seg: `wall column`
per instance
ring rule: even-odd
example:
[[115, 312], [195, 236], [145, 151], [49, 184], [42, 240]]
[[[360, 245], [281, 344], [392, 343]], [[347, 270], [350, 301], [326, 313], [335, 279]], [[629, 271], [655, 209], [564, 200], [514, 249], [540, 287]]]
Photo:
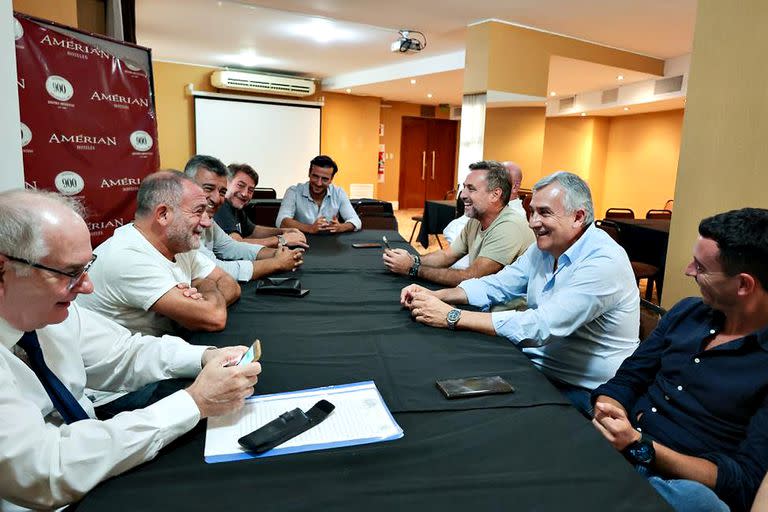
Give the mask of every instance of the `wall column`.
[[676, 186], [674, 212], [667, 255], [663, 305], [669, 307], [683, 297], [700, 294], [692, 279], [683, 275], [684, 268], [691, 259], [692, 249], [698, 235], [698, 224], [702, 218], [716, 213], [748, 206], [768, 208], [768, 145], [766, 139], [768, 131], [768, 70], [763, 66], [765, 49], [768, 45], [768, 4], [762, 0], [744, 0], [737, 2], [722, 2], [715, 0], [699, 0]]

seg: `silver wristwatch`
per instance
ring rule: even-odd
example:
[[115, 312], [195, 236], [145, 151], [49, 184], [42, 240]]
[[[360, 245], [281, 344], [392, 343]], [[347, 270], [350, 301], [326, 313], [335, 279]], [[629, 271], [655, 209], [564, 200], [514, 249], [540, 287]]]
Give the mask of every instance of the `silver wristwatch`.
[[279, 234], [277, 235], [276, 236], [278, 241], [278, 245], [281, 246], [285, 246], [286, 244], [286, 240], [284, 236], [285, 235]]
[[448, 312], [447, 317], [446, 317], [448, 329], [455, 330], [456, 326], [460, 319], [461, 315], [461, 310], [454, 308]]

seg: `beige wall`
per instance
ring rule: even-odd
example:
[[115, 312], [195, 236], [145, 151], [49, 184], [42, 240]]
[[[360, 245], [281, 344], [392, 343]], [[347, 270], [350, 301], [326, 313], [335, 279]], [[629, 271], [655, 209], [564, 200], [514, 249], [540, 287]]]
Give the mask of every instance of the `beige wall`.
[[377, 185], [377, 198], [388, 201], [398, 201], [398, 197], [400, 173], [400, 151], [402, 124], [402, 117], [407, 116], [416, 117], [420, 115], [420, 106], [416, 104], [400, 102], [387, 102], [388, 107], [382, 106], [380, 120], [384, 127], [384, 136], [380, 138], [380, 143], [385, 145], [385, 152], [393, 154], [391, 159], [385, 161], [385, 174], [384, 183]]
[[376, 183], [378, 163], [380, 97], [364, 97], [323, 92], [325, 103], [322, 110], [321, 133], [321, 151], [334, 159], [339, 166], [339, 172], [334, 179], [334, 184], [343, 187], [348, 193], [350, 183]]
[[72, 27], [78, 27], [78, 23], [77, 0], [13, 0], [13, 10], [48, 20], [57, 22]]
[[158, 140], [161, 168], [169, 168], [182, 169], [186, 162], [195, 152], [193, 98], [186, 93], [185, 86], [191, 82], [196, 90], [213, 91], [209, 78], [213, 68], [161, 62], [153, 62], [155, 93], [158, 127]]
[[496, 90], [543, 97], [547, 95], [547, 87], [550, 56], [556, 55], [658, 75], [663, 75], [664, 60], [657, 59], [566, 37], [493, 21], [468, 27], [465, 63], [464, 93], [468, 94]]
[[673, 198], [676, 178], [683, 119], [684, 115], [682, 110], [671, 111], [616, 117], [611, 120], [605, 175], [605, 188], [602, 213], [609, 207], [622, 207], [634, 209], [636, 217], [643, 217], [648, 210], [662, 208], [666, 201]]
[[[322, 92], [307, 100], [324, 101], [321, 120], [321, 151], [333, 157], [339, 165], [340, 170], [333, 182], [348, 191], [351, 183], [374, 183], [375, 197], [390, 201], [398, 201], [401, 120], [403, 116], [420, 116], [420, 105], [392, 101], [392, 108], [380, 108], [381, 98]], [[153, 62], [158, 122], [158, 132], [161, 168], [181, 168], [195, 151], [193, 100], [186, 92], [186, 85], [192, 83], [196, 90], [215, 91], [208, 81], [213, 68], [163, 62]], [[385, 180], [383, 184], [377, 183], [378, 151], [380, 143], [385, 143], [387, 153], [394, 153], [393, 158], [385, 162]], [[378, 137], [380, 121], [385, 124], [385, 137]], [[438, 109], [435, 117], [447, 117], [447, 112]]]
[[523, 168], [523, 188], [529, 188], [540, 176], [545, 134], [545, 109], [541, 107], [516, 107], [512, 108], [494, 108], [486, 110], [486, 120], [483, 158], [498, 161], [513, 160]]
[[719, 212], [747, 206], [768, 207], [766, 192], [768, 185], [768, 145], [765, 140], [768, 132], [768, 95], [768, 70], [761, 65], [768, 42], [768, 33], [765, 29], [768, 18], [768, 4], [763, 0], [744, 0], [737, 2], [723, 2], [716, 0], [699, 0], [698, 7], [676, 188], [675, 205], [667, 260], [663, 304], [669, 306], [684, 296], [698, 295], [698, 289], [691, 279], [682, 275], [682, 270], [690, 259], [699, 221], [704, 217]]

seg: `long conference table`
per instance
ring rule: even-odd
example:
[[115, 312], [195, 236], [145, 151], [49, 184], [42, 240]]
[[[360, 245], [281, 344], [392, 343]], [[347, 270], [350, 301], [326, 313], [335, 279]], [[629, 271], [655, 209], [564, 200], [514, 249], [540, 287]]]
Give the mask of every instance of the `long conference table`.
[[[500, 511], [657, 511], [670, 509], [649, 485], [506, 339], [467, 332], [430, 328], [415, 322], [399, 304], [399, 292], [410, 280], [387, 272], [381, 262], [381, 249], [352, 249], [352, 242], [379, 242], [384, 233], [395, 246], [413, 251], [396, 232], [370, 230], [333, 236], [311, 236], [304, 266], [294, 274], [310, 292], [305, 298], [256, 295], [253, 283], [244, 285], [241, 299], [230, 308], [227, 327], [224, 332], [194, 334], [191, 342], [219, 346], [246, 344], [258, 336], [263, 344], [263, 372], [255, 392], [262, 394], [373, 380], [405, 435], [395, 441], [210, 465], [203, 461], [205, 422], [161, 451], [156, 459], [99, 485], [78, 504], [77, 511], [261, 510], [276, 511]], [[434, 385], [436, 379], [499, 374], [516, 386], [516, 393], [447, 401]]]

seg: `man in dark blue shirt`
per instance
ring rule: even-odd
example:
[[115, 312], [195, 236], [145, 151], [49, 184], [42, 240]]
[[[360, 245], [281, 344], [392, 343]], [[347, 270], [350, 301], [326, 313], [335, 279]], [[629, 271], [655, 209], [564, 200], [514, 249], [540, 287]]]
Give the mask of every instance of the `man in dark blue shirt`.
[[677, 511], [745, 511], [749, 509], [768, 466], [768, 209], [746, 208], [716, 215], [701, 221], [692, 261], [685, 271], [699, 286], [703, 298], [687, 298], [677, 304], [664, 316], [656, 329], [622, 365], [614, 378], [594, 391], [592, 397], [595, 407], [594, 424], [612, 445], [624, 454]]

